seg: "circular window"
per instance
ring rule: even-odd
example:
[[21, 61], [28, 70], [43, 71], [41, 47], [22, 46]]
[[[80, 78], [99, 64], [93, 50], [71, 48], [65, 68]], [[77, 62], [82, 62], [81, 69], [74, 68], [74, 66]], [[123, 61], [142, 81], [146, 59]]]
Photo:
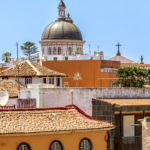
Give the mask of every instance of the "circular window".
[[92, 145], [90, 140], [88, 139], [82, 139], [80, 143], [80, 150], [92, 150]]
[[18, 146], [17, 150], [31, 150], [30, 146], [28, 145], [30, 144], [22, 143]]
[[63, 150], [63, 148], [61, 142], [57, 141], [56, 141], [52, 142], [52, 144], [50, 146], [50, 150]]

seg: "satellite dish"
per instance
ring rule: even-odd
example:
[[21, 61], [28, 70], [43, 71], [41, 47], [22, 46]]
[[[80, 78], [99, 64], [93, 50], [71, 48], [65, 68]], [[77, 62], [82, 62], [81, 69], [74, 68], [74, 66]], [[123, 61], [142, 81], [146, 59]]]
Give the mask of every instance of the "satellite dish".
[[5, 106], [7, 103], [9, 99], [9, 97], [8, 92], [4, 91], [1, 91], [0, 94], [0, 104], [1, 106]]

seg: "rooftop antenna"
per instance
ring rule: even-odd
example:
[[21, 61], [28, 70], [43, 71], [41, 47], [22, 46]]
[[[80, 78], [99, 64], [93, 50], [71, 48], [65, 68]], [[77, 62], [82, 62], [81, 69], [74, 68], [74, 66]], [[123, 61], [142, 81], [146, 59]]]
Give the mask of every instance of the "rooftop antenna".
[[17, 65], [16, 63], [17, 67], [17, 75], [18, 89], [18, 99], [20, 96], [20, 90], [19, 77], [19, 55], [18, 42], [16, 43], [17, 53]]
[[89, 43], [88, 47], [89, 45], [89, 53], [91, 56], [91, 45]]
[[97, 47], [98, 49], [98, 53], [100, 49], [100, 48], [99, 44]]

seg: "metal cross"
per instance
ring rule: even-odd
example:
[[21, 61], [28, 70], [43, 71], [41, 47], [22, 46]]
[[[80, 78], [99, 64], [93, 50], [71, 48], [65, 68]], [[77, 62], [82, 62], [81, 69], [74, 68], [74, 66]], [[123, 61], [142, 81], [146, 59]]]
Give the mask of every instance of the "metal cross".
[[120, 49], [121, 45], [122, 46], [119, 42], [116, 46], [118, 47], [117, 56], [121, 56]]

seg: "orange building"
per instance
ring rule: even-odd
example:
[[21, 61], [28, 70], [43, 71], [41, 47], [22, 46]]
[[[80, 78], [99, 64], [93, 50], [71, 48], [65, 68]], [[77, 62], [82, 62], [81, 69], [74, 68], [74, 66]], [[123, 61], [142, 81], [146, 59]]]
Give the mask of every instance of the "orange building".
[[107, 122], [97, 121], [88, 116], [81, 110], [75, 106], [65, 106], [67, 107], [58, 108], [36, 109], [20, 109], [4, 110], [0, 110], [0, 150], [82, 150], [86, 149], [91, 150], [107, 150], [107, 131], [112, 129], [113, 125]]
[[69, 77], [63, 79], [63, 87], [111, 87], [113, 82], [116, 80], [116, 72], [119, 67], [120, 69], [120, 62], [108, 60], [64, 60], [60, 61], [43, 61], [43, 66], [53, 69], [57, 71], [62, 72], [68, 75]]

